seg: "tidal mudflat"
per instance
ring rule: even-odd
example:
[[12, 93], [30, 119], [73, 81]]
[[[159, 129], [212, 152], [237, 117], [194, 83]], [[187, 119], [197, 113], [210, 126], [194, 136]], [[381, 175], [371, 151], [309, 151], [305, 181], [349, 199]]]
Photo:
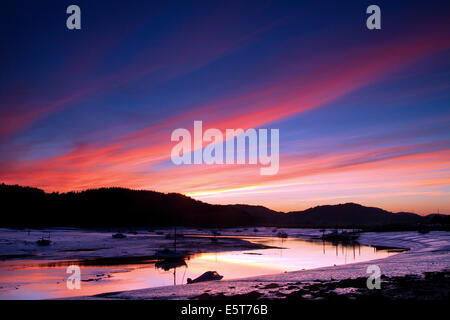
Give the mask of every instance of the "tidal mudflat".
[[[155, 258], [155, 252], [162, 248], [173, 248], [175, 240], [171, 229], [146, 230], [135, 230], [125, 234], [124, 239], [112, 239], [112, 231], [69, 229], [28, 230], [1, 229], [0, 234], [1, 257], [0, 268], [0, 298], [5, 299], [48, 299], [74, 297], [101, 299], [115, 298], [136, 299], [201, 299], [251, 295], [257, 298], [283, 298], [296, 290], [302, 290], [297, 283], [302, 281], [327, 280], [337, 281], [367, 276], [364, 267], [374, 261], [381, 266], [385, 277], [390, 272], [403, 270], [403, 275], [410, 273], [409, 267], [417, 269], [417, 273], [439, 271], [449, 266], [448, 255], [449, 240], [447, 233], [432, 232], [426, 235], [414, 233], [363, 233], [359, 243], [343, 244], [312, 240], [321, 233], [314, 229], [284, 229], [289, 238], [274, 237], [274, 230], [270, 228], [241, 228], [216, 230], [183, 228], [178, 230], [176, 249], [190, 251], [181, 263], [172, 264], [162, 263]], [[69, 265], [79, 265], [81, 270], [81, 289], [68, 290], [66, 283], [67, 277], [66, 269]], [[223, 280], [186, 285], [187, 278], [194, 278], [211, 269], [223, 275]], [[37, 246], [35, 242], [42, 234], [49, 235], [52, 241], [50, 246]], [[404, 260], [416, 256], [416, 263]], [[398, 249], [412, 249], [404, 252]]]
[[[385, 232], [383, 233], [363, 233], [359, 241], [362, 244], [369, 244], [380, 247], [392, 247], [409, 249], [383, 258], [361, 262], [318, 268], [250, 277], [243, 279], [227, 280], [186, 285], [170, 286], [122, 292], [114, 292], [97, 296], [85, 297], [87, 299], [236, 299], [304, 299], [308, 300], [335, 299], [364, 299], [371, 296], [383, 300], [399, 300], [406, 299], [419, 300], [448, 299], [449, 295], [450, 241], [450, 234], [446, 232], [431, 232], [425, 235], [414, 232]], [[381, 268], [381, 290], [369, 291], [364, 285], [368, 275], [366, 271], [368, 266], [375, 264]]]

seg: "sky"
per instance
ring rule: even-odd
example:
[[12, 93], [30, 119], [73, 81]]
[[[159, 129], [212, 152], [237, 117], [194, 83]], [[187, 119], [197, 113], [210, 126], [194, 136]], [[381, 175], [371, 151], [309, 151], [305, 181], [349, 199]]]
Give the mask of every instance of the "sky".
[[[0, 174], [0, 182], [37, 187], [49, 192], [62, 192], [114, 186], [169, 192], [178, 192], [209, 203], [248, 203], [284, 211], [299, 210], [318, 205], [353, 202], [394, 211], [408, 211], [423, 214], [434, 212], [450, 213], [450, 25], [448, 1], [126, 1], [8, 1], [0, 12]], [[276, 175], [260, 175], [259, 165], [174, 165], [171, 160], [171, 133], [178, 128], [193, 130], [194, 120], [202, 120], [204, 129], [268, 128], [280, 131], [280, 166]], [[81, 7], [81, 30], [68, 30], [66, 9], [71, 3]], [[375, 3], [381, 8], [381, 30], [368, 30], [366, 8]]]

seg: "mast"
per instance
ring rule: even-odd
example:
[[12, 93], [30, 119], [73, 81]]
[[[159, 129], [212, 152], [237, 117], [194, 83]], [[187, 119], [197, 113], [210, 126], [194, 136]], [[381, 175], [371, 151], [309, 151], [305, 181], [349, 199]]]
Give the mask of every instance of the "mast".
[[176, 225], [174, 228], [174, 250], [176, 253], [176, 247], [177, 235], [176, 230], [177, 232]]

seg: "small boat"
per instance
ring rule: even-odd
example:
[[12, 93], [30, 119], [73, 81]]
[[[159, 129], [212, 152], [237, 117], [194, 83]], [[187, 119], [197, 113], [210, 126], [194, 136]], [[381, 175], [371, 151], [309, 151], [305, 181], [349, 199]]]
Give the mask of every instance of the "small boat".
[[41, 239], [40, 239], [36, 241], [37, 245], [42, 246], [47, 246], [51, 244], [50, 235], [50, 233], [48, 233], [48, 237], [46, 240], [42, 235]]
[[277, 237], [282, 238], [288, 238], [288, 234], [286, 232], [280, 231], [282, 232], [278, 232]]
[[125, 235], [121, 233], [115, 233], [117, 234], [113, 234], [112, 237], [114, 239], [121, 239], [126, 238], [126, 235]]
[[[182, 260], [172, 261], [168, 261], [164, 260], [156, 262], [155, 267], [157, 269], [161, 269], [166, 272], [172, 270], [173, 268], [173, 285], [176, 285], [176, 281], [177, 279], [176, 274], [177, 268], [183, 267], [184, 266], [186, 271], [187, 265], [185, 261], [181, 259]], [[184, 274], [183, 277], [182, 284], [184, 281]]]
[[188, 254], [188, 252], [184, 251], [177, 251], [166, 248], [166, 249], [161, 250], [157, 250], [155, 254], [156, 259], [161, 260], [173, 261], [176, 260], [184, 260], [184, 259]]
[[210, 281], [221, 280], [223, 277], [224, 276], [220, 275], [215, 271], [207, 271], [205, 273], [193, 280], [190, 278], [186, 279], [188, 284], [202, 282], [206, 281]]
[[430, 232], [430, 230], [426, 229], [420, 229], [419, 228], [418, 233], [422, 234], [426, 234]]
[[51, 240], [50, 239], [46, 239], [42, 238], [38, 240], [37, 239], [36, 243], [41, 246], [47, 246], [51, 244]]
[[359, 233], [355, 232], [351, 232], [343, 231], [339, 232], [338, 230], [334, 230], [333, 232], [327, 234], [323, 234], [321, 238], [323, 239], [321, 240], [334, 241], [340, 241], [344, 242], [349, 241], [354, 241], [358, 239], [359, 237]]

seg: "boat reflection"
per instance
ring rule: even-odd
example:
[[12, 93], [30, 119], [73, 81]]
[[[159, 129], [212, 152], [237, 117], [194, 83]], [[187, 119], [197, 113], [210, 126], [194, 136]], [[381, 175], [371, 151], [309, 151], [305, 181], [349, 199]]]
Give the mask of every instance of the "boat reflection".
[[177, 268], [184, 267], [184, 272], [181, 284], [184, 283], [184, 276], [186, 272], [187, 266], [186, 262], [184, 260], [180, 260], [178, 261], [159, 261], [155, 263], [155, 267], [156, 269], [160, 269], [166, 272], [172, 270], [173, 268], [173, 285], [176, 285], [177, 276], [176, 272]]

